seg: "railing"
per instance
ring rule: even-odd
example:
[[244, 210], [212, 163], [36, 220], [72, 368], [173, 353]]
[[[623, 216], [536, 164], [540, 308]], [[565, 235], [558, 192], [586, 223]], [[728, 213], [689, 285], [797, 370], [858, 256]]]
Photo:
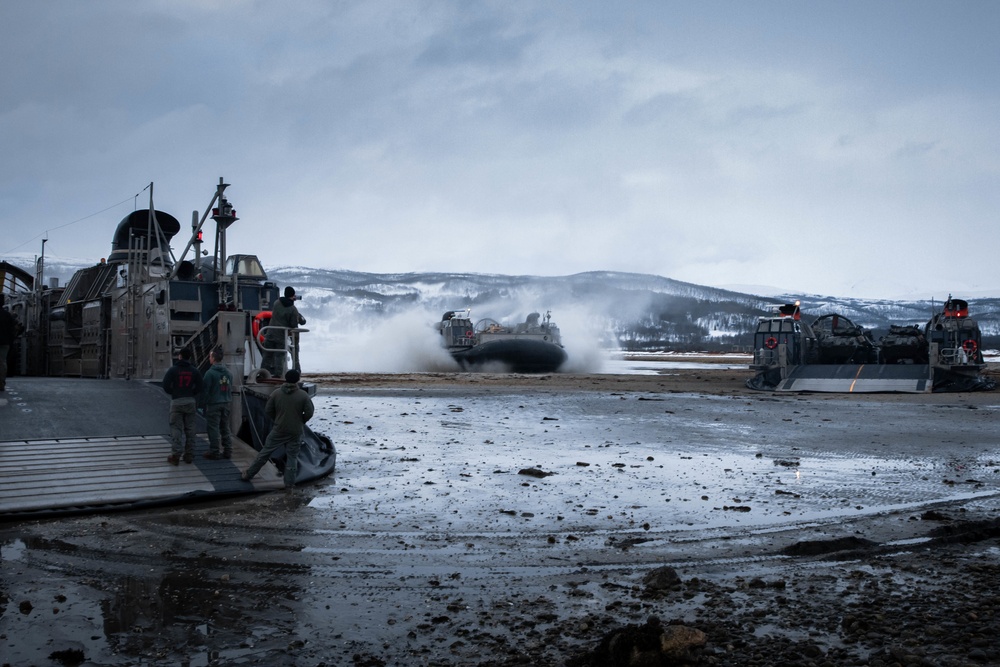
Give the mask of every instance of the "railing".
[[765, 347], [762, 347], [755, 350], [754, 357], [754, 361], [755, 365], [760, 365], [775, 366], [779, 365], [778, 349], [769, 349]]
[[950, 365], [966, 365], [971, 364], [969, 354], [961, 346], [954, 348], [941, 348], [939, 352], [939, 357], [942, 363]]
[[258, 335], [266, 341], [266, 332], [271, 329], [283, 331], [283, 337], [284, 345], [280, 348], [267, 348], [263, 342], [258, 343], [262, 352], [269, 353], [282, 354], [286, 363], [290, 353], [292, 360], [292, 368], [301, 372], [299, 353], [299, 338], [298, 334], [310, 332], [308, 329], [285, 327], [273, 325], [268, 325], [260, 329]]
[[195, 333], [188, 339], [186, 346], [192, 351], [192, 363], [196, 366], [203, 372], [211, 366], [210, 355], [211, 350], [218, 344], [218, 328], [217, 323], [219, 318], [217, 312]]

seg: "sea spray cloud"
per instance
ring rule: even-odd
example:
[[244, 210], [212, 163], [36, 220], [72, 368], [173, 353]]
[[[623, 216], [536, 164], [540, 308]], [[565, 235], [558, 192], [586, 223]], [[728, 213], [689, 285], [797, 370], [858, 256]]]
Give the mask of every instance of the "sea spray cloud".
[[[308, 311], [308, 332], [302, 335], [301, 363], [305, 372], [365, 372], [374, 373], [453, 372], [461, 369], [444, 348], [436, 325], [443, 313], [421, 305], [390, 315], [381, 315], [368, 312], [313, 308]], [[593, 372], [601, 370], [603, 359], [600, 342], [607, 322], [584, 307], [563, 305], [551, 311], [553, 324], [559, 326], [568, 358], [561, 372]], [[504, 325], [512, 325], [524, 321], [530, 312], [546, 313], [546, 309], [507, 300], [476, 304], [470, 308], [473, 321], [478, 322], [486, 318], [492, 319]], [[497, 366], [482, 369], [501, 373], [507, 369]]]

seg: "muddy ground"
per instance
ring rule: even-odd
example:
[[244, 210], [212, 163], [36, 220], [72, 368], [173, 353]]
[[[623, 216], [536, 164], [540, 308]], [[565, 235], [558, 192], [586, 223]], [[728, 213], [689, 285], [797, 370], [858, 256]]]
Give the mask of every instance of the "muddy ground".
[[296, 490], [150, 511], [97, 514], [0, 524], [0, 665], [1000, 665], [1000, 526], [1000, 392], [929, 395], [774, 395], [745, 389], [746, 371], [701, 369], [648, 375], [339, 375], [310, 377], [321, 386], [313, 429], [329, 434], [339, 450], [336, 475]]

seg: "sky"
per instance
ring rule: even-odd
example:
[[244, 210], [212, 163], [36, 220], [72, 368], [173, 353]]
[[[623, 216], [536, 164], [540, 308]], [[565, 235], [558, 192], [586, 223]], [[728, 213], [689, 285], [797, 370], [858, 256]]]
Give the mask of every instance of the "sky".
[[[45, 253], [94, 262], [107, 255], [117, 222], [135, 208], [148, 208], [151, 182], [155, 206], [188, 225], [193, 211], [205, 211], [221, 176], [241, 220], [229, 230], [228, 251], [256, 253], [264, 264], [381, 272], [449, 271], [553, 276], [601, 270], [649, 273], [709, 286], [771, 286], [802, 294], [884, 297], [1000, 296], [1000, 262], [995, 260], [1000, 195], [1000, 2], [914, 0], [758, 1], [533, 2], [258, 0], [0, 0], [0, 259]], [[187, 241], [174, 238], [176, 255]]]

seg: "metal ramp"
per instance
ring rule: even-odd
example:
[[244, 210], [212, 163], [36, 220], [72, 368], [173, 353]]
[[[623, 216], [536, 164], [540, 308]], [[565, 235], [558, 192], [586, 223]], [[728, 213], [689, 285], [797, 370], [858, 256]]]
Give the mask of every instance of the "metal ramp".
[[283, 478], [274, 465], [268, 462], [251, 484], [240, 481], [240, 472], [248, 467], [258, 453], [251, 446], [234, 437], [233, 459], [212, 461], [203, 457], [208, 442], [200, 419], [194, 463], [172, 466], [166, 459], [170, 452], [168, 417], [169, 398], [158, 386], [136, 381], [9, 377], [6, 392], [0, 393], [0, 520], [44, 515], [124, 509], [279, 489], [283, 487]]
[[7, 518], [133, 508], [218, 496], [235, 495], [283, 488], [283, 478], [270, 462], [251, 483], [241, 482], [240, 474], [255, 458], [257, 452], [241, 442], [235, 441], [233, 459], [213, 461], [202, 458], [208, 443], [198, 446], [193, 464], [170, 465], [165, 459], [170, 450], [169, 438], [162, 436], [135, 436], [17, 442], [0, 442], [0, 518]]
[[846, 364], [842, 365], [802, 365], [794, 366], [786, 378], [775, 387], [775, 391], [798, 392], [864, 393], [930, 393], [933, 388], [929, 366], [925, 364], [896, 365], [874, 364]]

